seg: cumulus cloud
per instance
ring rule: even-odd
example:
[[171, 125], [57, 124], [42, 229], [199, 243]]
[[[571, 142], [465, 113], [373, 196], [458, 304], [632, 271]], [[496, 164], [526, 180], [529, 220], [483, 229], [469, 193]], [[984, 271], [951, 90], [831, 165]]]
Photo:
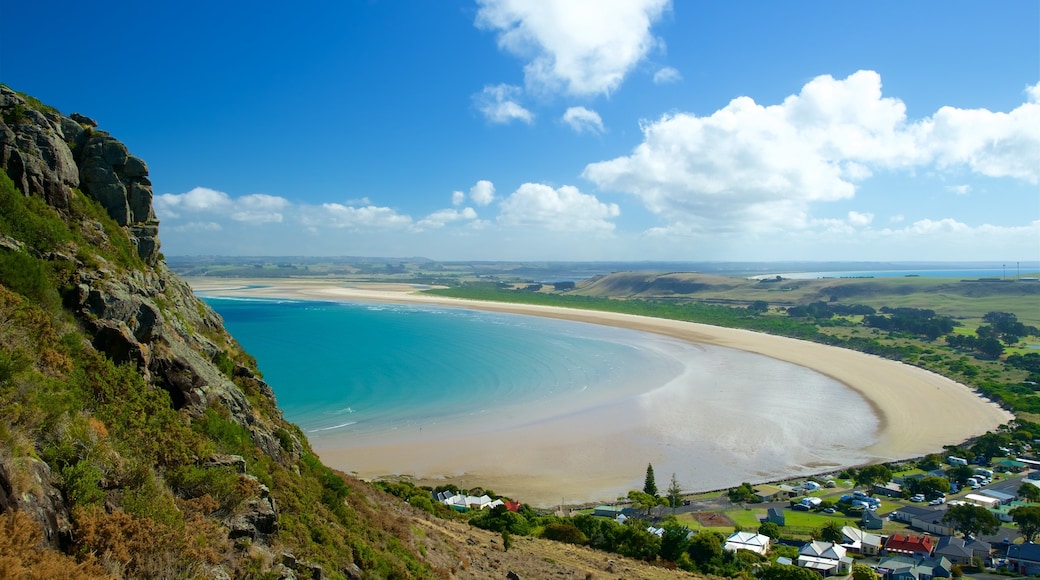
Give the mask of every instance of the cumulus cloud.
[[492, 182], [487, 180], [480, 180], [469, 190], [470, 198], [476, 205], [483, 207], [491, 204], [495, 197], [495, 188]]
[[555, 0], [548, 2], [541, 0], [477, 0], [480, 7], [476, 20], [477, 27], [497, 31], [500, 48], [526, 61], [524, 68], [526, 86], [535, 91], [564, 92], [570, 95], [609, 94], [620, 86], [626, 75], [656, 47], [663, 43], [652, 35], [651, 28], [671, 6], [670, 0]]
[[434, 212], [419, 221], [415, 226], [419, 229], [438, 229], [443, 227], [447, 224], [453, 222], [475, 220], [478, 216], [474, 209], [468, 207], [461, 210], [449, 209], [445, 209]]
[[587, 132], [594, 133], [602, 133], [604, 129], [600, 115], [594, 111], [582, 106], [578, 106], [568, 108], [561, 119], [576, 132], [581, 133]]
[[967, 195], [971, 190], [971, 186], [966, 184], [947, 186], [946, 190], [958, 195]]
[[413, 221], [410, 216], [399, 214], [393, 208], [370, 205], [358, 207], [335, 203], [325, 203], [320, 205], [320, 212], [318, 216], [312, 215], [304, 220], [311, 225], [323, 225], [336, 228], [359, 229], [409, 229], [412, 225]]
[[825, 75], [814, 79], [778, 105], [764, 106], [747, 97], [739, 97], [707, 117], [678, 112], [642, 124], [643, 140], [630, 155], [588, 165], [583, 175], [601, 188], [635, 194], [647, 208], [680, 230], [705, 231], [751, 230], [771, 231], [812, 226], [809, 211], [813, 203], [848, 199], [855, 195], [857, 183], [872, 176], [872, 169], [911, 169], [934, 164], [941, 169], [958, 165], [984, 175], [1013, 177], [1035, 183], [1040, 169], [1040, 108], [1035, 99], [1040, 90], [1030, 87], [1030, 101], [1009, 113], [943, 108], [932, 117], [912, 124], [906, 118], [906, 106], [898, 99], [882, 96], [880, 75], [872, 71], [860, 71], [840, 80]]
[[474, 100], [477, 108], [490, 122], [498, 124], [507, 124], [514, 121], [520, 121], [530, 124], [534, 119], [534, 114], [518, 103], [521, 93], [520, 88], [506, 84], [490, 85], [484, 87], [481, 93], [474, 96]]
[[862, 213], [854, 211], [848, 211], [848, 222], [852, 225], [862, 227], [870, 225], [873, 221], [874, 217], [873, 213]]
[[163, 219], [189, 218], [193, 215], [204, 215], [208, 217], [223, 217], [236, 221], [257, 224], [281, 222], [284, 218], [283, 212], [291, 206], [291, 202], [281, 197], [262, 194], [252, 194], [233, 199], [226, 193], [203, 187], [197, 187], [184, 194], [162, 194], [155, 197], [153, 203], [157, 216]]
[[465, 193], [457, 190], [452, 192], [452, 206], [458, 206], [465, 202]]
[[504, 225], [533, 227], [557, 231], [613, 232], [615, 224], [609, 220], [620, 215], [620, 210], [617, 204], [600, 202], [595, 196], [582, 193], [575, 187], [569, 186], [554, 188], [548, 185], [533, 183], [525, 183], [502, 202], [498, 221]]
[[680, 81], [682, 77], [681, 73], [676, 69], [672, 67], [663, 67], [655, 72], [653, 76], [653, 82], [656, 84], [668, 84]]

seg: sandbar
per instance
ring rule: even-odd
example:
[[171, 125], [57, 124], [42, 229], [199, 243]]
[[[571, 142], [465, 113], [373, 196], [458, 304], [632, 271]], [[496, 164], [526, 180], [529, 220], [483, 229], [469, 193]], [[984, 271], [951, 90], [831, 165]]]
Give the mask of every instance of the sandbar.
[[[421, 294], [414, 285], [389, 283], [359, 283], [328, 279], [234, 279], [190, 278], [186, 280], [200, 295], [257, 298], [436, 305], [570, 320], [653, 333], [696, 344], [714, 345], [755, 353], [811, 369], [845, 385], [866, 399], [879, 421], [876, 436], [859, 450], [864, 462], [898, 460], [941, 451], [944, 445], [957, 444], [1009, 422], [1013, 415], [959, 383], [918, 367], [842, 348], [744, 330], [641, 316], [566, 308], [457, 299]], [[428, 442], [365, 442], [365, 450], [348, 445], [315, 449], [327, 464], [365, 478], [393, 475], [411, 476], [420, 483], [452, 482], [461, 487], [480, 486], [538, 505], [610, 500], [623, 490], [640, 487], [646, 462], [665, 458], [647, 457], [638, 440], [654, 436], [651, 424], [622, 431], [608, 427], [622, 423], [622, 409], [612, 408], [595, 414], [552, 420], [520, 431], [482, 432], [477, 442], [466, 432]], [[842, 467], [838, 465], [793, 465], [791, 476]], [[658, 473], [659, 489], [667, 486], [667, 474]], [[446, 449], [457, 450], [452, 454], [437, 453]], [[464, 463], [451, 458], [467, 457]], [[819, 413], [836, 412], [820, 408]]]

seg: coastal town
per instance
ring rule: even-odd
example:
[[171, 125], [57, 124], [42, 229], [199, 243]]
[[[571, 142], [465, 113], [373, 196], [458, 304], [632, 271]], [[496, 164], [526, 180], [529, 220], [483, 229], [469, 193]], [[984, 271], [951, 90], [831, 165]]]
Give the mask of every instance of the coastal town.
[[[935, 455], [917, 461], [864, 468], [858, 475], [846, 471], [805, 479], [756, 485], [747, 484], [726, 491], [667, 498], [650, 507], [641, 501], [641, 494], [635, 491], [619, 503], [577, 507], [560, 506], [553, 515], [574, 520], [591, 518], [639, 528], [662, 544], [679, 531], [691, 555], [697, 548], [696, 537], [712, 537], [731, 558], [752, 561], [757, 567], [798, 567], [823, 577], [854, 577], [854, 567], [864, 567], [883, 580], [929, 580], [936, 578], [1040, 575], [1040, 544], [1031, 543], [1040, 532], [1040, 460], [1021, 455], [990, 460], [980, 456], [971, 461], [949, 454], [939, 466]], [[457, 512], [522, 512], [526, 505], [486, 494], [468, 495], [456, 489], [432, 492], [432, 500]]]

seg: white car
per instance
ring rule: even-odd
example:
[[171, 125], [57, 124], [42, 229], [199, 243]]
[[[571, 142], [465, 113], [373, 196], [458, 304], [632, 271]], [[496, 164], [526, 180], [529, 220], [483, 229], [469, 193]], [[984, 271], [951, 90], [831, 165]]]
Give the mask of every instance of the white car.
[[922, 494], [915, 494], [909, 498], [911, 502], [922, 502], [926, 499], [924, 495]]

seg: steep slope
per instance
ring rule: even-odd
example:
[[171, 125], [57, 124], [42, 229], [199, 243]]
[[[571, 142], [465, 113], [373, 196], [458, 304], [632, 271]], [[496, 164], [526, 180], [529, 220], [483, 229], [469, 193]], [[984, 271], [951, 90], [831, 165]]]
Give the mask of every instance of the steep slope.
[[[332, 576], [423, 577], [435, 572], [408, 543], [408, 527], [372, 505], [375, 492], [359, 483], [345, 481], [318, 461], [299, 429], [284, 420], [255, 363], [224, 330], [221, 319], [168, 270], [160, 253], [147, 165], [85, 116], [66, 116], [5, 87], [0, 87], [0, 390], [0, 520], [12, 537], [40, 538], [54, 550], [53, 557], [74, 556], [88, 575], [194, 577], [318, 571]], [[40, 564], [0, 550], [0, 577]]]

